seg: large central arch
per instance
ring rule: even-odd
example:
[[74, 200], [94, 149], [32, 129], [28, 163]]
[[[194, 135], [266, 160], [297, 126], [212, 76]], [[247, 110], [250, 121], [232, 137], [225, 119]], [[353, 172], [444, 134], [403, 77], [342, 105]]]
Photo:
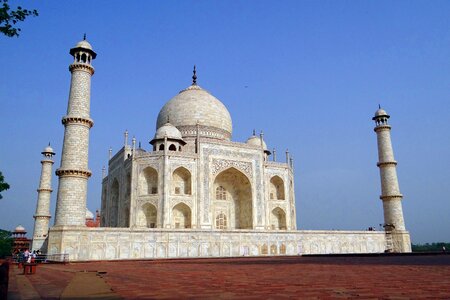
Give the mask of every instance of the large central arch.
[[[225, 217], [229, 221], [226, 229], [252, 229], [253, 225], [252, 198], [252, 190], [250, 181], [242, 172], [232, 167], [223, 171], [217, 175], [214, 181], [211, 197], [213, 200], [213, 220], [216, 220], [217, 216]], [[225, 229], [224, 227], [216, 229]]]

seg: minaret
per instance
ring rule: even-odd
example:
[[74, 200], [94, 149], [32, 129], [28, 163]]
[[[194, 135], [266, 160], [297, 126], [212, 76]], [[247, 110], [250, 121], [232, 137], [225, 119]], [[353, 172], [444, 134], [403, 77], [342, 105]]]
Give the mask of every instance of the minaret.
[[74, 58], [74, 62], [68, 67], [72, 75], [68, 104], [67, 115], [62, 118], [62, 122], [65, 127], [64, 136], [64, 140], [60, 168], [55, 172], [59, 177], [59, 182], [56, 207], [55, 226], [85, 226], [86, 199], [87, 193], [87, 182], [92, 173], [88, 168], [89, 131], [93, 125], [93, 121], [90, 117], [90, 93], [91, 77], [94, 73], [94, 69], [91, 64], [92, 60], [96, 58], [96, 54], [85, 38], [69, 51]]
[[38, 196], [36, 210], [34, 217], [35, 221], [32, 245], [32, 250], [38, 250], [46, 252], [46, 247], [43, 245], [48, 235], [49, 223], [51, 217], [50, 212], [50, 200], [52, 189], [51, 190], [52, 168], [54, 163], [53, 158], [55, 154], [49, 144], [42, 152], [43, 158], [41, 161], [42, 167], [38, 191]]
[[374, 120], [376, 125], [374, 129], [377, 135], [378, 151], [379, 160], [377, 164], [380, 170], [381, 186], [381, 194], [380, 198], [383, 202], [384, 220], [384, 227], [386, 232], [387, 248], [386, 250], [396, 252], [411, 252], [410, 238], [408, 233], [405, 228], [401, 201], [403, 196], [400, 192], [397, 176], [396, 167], [397, 163], [394, 158], [393, 150], [390, 135], [391, 127], [388, 123], [389, 116], [384, 109], [379, 108], [372, 119]]

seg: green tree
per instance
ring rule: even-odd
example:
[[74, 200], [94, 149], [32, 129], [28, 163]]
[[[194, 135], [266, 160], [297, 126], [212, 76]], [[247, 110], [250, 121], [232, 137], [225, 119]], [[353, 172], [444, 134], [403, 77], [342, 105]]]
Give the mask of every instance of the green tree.
[[38, 16], [38, 13], [36, 9], [30, 10], [24, 9], [19, 6], [15, 10], [11, 10], [7, 0], [0, 0], [0, 32], [9, 37], [19, 36], [21, 29], [16, 26], [17, 22], [23, 21], [29, 16]]
[[13, 240], [11, 236], [11, 232], [4, 230], [0, 229], [0, 258], [4, 258], [6, 256], [10, 256], [11, 254], [13, 242]]
[[444, 246], [447, 252], [448, 251], [450, 250], [450, 243], [441, 242], [437, 242], [435, 243], [416, 244], [412, 244], [412, 251], [415, 252], [441, 252], [443, 249]]
[[[10, 188], [9, 184], [5, 182], [4, 181], [4, 175], [3, 177], [1, 170], [0, 172], [0, 192], [1, 192]], [[2, 199], [3, 198], [1, 194], [0, 195], [0, 199]]]

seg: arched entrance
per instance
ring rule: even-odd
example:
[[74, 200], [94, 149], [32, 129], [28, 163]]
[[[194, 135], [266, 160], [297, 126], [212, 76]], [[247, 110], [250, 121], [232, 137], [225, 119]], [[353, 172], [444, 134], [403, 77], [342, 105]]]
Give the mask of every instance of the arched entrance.
[[224, 214], [228, 222], [227, 227], [231, 229], [253, 229], [252, 198], [252, 194], [250, 180], [241, 172], [234, 168], [229, 168], [216, 176], [213, 187], [211, 198], [213, 199], [214, 207], [214, 221], [219, 214]]

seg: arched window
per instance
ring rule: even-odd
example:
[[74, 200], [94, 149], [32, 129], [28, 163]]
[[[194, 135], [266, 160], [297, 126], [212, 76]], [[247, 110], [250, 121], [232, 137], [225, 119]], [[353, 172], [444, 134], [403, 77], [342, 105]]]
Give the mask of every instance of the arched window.
[[172, 211], [173, 223], [174, 228], [191, 228], [191, 211], [189, 207], [185, 204], [183, 203], [179, 203], [174, 207]]
[[162, 151], [164, 150], [164, 144], [162, 144], [159, 146], [159, 150]]
[[144, 221], [145, 223], [141, 225], [145, 225], [148, 228], [156, 228], [157, 216], [157, 210], [155, 206], [149, 203], [146, 203], [142, 208], [145, 217]]
[[271, 224], [271, 228], [274, 230], [286, 230], [286, 215], [284, 211], [280, 208], [278, 207], [274, 209], [273, 209], [271, 213], [270, 220]]
[[285, 198], [285, 194], [284, 183], [282, 179], [278, 176], [275, 176], [271, 178], [270, 183], [270, 195], [269, 195], [271, 200], [284, 200]]
[[226, 189], [222, 186], [220, 186], [216, 188], [216, 200], [227, 200], [226, 193]]
[[153, 168], [152, 167], [148, 167], [143, 170], [142, 171], [140, 175], [140, 195], [158, 194], [158, 175], [157, 171]]
[[221, 213], [216, 216], [216, 229], [227, 229], [227, 219], [225, 214], [223, 213]]
[[169, 151], [176, 151], [176, 146], [173, 144], [172, 143], [169, 147]]
[[172, 177], [172, 185], [174, 193], [178, 195], [181, 194], [187, 195], [191, 195], [191, 175], [189, 171], [185, 168], [183, 167], [179, 167], [173, 172]]
[[81, 61], [82, 63], [86, 63], [86, 54], [83, 53], [81, 56]]

